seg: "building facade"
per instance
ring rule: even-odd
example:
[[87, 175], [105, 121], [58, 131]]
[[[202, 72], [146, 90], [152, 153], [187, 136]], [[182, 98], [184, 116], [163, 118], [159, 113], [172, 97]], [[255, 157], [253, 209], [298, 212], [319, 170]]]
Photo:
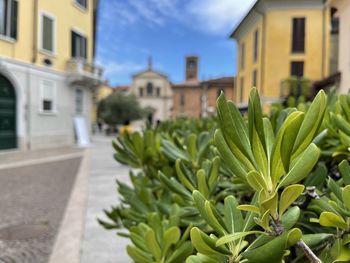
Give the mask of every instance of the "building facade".
[[172, 117], [174, 118], [185, 117], [196, 118], [209, 116], [215, 114], [216, 110], [216, 101], [221, 92], [224, 92], [227, 99], [231, 100], [235, 100], [234, 85], [234, 77], [224, 77], [211, 79], [203, 81], [200, 81], [198, 77], [199, 67], [199, 60], [197, 56], [189, 56], [185, 58], [185, 80], [184, 82], [172, 85], [173, 95], [173, 108]]
[[220, 78], [210, 79], [206, 81], [201, 81], [202, 98], [203, 96], [202, 105], [202, 116], [207, 116], [216, 113], [216, 102], [219, 95], [223, 92], [227, 100], [236, 101], [234, 89], [234, 77], [222, 77]]
[[175, 118], [186, 117], [193, 118], [197, 118], [201, 117], [202, 93], [198, 77], [199, 65], [199, 60], [197, 56], [187, 56], [185, 59], [185, 81], [181, 83], [175, 84], [172, 85], [173, 95], [173, 102], [172, 117]]
[[339, 19], [339, 45], [338, 64], [337, 68], [341, 75], [340, 79], [339, 92], [344, 93], [348, 92], [350, 88], [350, 28], [350, 1], [346, 0], [329, 0], [327, 4], [328, 4], [330, 9], [334, 8], [337, 15]]
[[330, 9], [325, 5], [323, 0], [258, 0], [248, 13], [232, 33], [231, 37], [237, 41], [238, 50], [237, 73], [237, 87], [235, 97], [236, 103], [242, 106], [246, 106], [251, 88], [255, 86], [260, 92], [263, 102], [268, 104], [279, 99], [281, 92], [281, 82], [291, 76], [305, 77], [313, 81], [322, 79], [330, 74], [330, 53], [331, 47], [330, 24]]
[[140, 103], [141, 107], [145, 108], [148, 113], [147, 119], [152, 123], [159, 121], [163, 121], [169, 119], [170, 117], [172, 105], [172, 94], [171, 85], [169, 81], [167, 76], [157, 71], [153, 70], [152, 63], [150, 60], [147, 70], [134, 74], [132, 84], [130, 88], [130, 92], [135, 95], [138, 99]]
[[91, 128], [91, 113], [93, 92], [102, 81], [102, 69], [93, 64], [94, 55], [96, 12], [99, 1], [93, 0], [63, 0], [57, 1], [35, 0], [0, 0], [0, 149], [11, 149], [16, 148], [22, 150], [73, 145], [75, 141], [74, 120], [80, 117], [80, 122], [89, 132]]

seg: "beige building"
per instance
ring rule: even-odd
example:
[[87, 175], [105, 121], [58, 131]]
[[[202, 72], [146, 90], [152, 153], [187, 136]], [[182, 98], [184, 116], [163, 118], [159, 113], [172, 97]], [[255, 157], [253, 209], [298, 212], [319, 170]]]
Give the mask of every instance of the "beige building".
[[258, 0], [239, 24], [234, 30], [231, 37], [236, 40], [238, 47], [237, 76], [237, 87], [235, 96], [236, 102], [244, 106], [248, 103], [249, 94], [252, 87], [257, 87], [264, 103], [268, 104], [279, 99], [281, 95], [281, 83], [291, 76], [310, 79], [312, 81], [320, 80], [328, 76], [333, 71], [330, 59], [332, 54], [330, 27], [331, 10], [325, 5], [323, 0]]
[[350, 0], [329, 0], [328, 3], [329, 7], [335, 9], [334, 11], [336, 15], [339, 19], [339, 45], [338, 66], [338, 70], [341, 74], [340, 84], [339, 91], [341, 93], [345, 93], [349, 91], [350, 87]]
[[167, 76], [152, 69], [152, 62], [150, 61], [147, 69], [134, 75], [130, 91], [132, 93], [137, 97], [140, 103], [141, 107], [145, 108], [149, 113], [148, 119], [151, 123], [155, 123], [157, 121], [163, 121], [169, 119], [171, 114], [172, 102], [172, 94], [171, 85], [169, 81]]

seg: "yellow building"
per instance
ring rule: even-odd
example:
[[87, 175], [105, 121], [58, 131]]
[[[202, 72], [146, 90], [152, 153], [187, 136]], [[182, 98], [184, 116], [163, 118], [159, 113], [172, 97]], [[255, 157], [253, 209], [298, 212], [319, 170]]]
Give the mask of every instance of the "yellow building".
[[257, 87], [264, 103], [271, 103], [281, 97], [281, 83], [290, 76], [305, 77], [311, 80], [318, 80], [328, 76], [330, 69], [330, 12], [329, 7], [325, 5], [323, 0], [258, 0], [230, 36], [237, 41], [238, 58], [237, 67], [236, 102], [242, 106], [247, 104], [250, 90], [253, 86]]
[[84, 125], [89, 132], [91, 126], [91, 112], [93, 92], [102, 81], [102, 69], [93, 64], [95, 44], [96, 15], [98, 0], [59, 0], [54, 1], [40, 0], [0, 0], [0, 132], [0, 149], [18, 148], [23, 149], [30, 149], [70, 145], [75, 142], [74, 123], [78, 117], [80, 125]]

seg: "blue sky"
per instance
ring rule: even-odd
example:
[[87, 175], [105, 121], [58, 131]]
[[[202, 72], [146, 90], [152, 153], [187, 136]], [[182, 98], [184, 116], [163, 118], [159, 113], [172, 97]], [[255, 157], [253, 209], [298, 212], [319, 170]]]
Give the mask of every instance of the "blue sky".
[[229, 39], [229, 35], [234, 27], [242, 18], [256, 0], [101, 0], [99, 14], [96, 62], [105, 68], [105, 76], [112, 85], [130, 84], [131, 80], [131, 75], [146, 68], [148, 56], [152, 56], [154, 68], [168, 75], [172, 82], [181, 82], [184, 78], [184, 55], [198, 55], [200, 59], [200, 69], [199, 78], [204, 79], [235, 74], [236, 60], [235, 42]]

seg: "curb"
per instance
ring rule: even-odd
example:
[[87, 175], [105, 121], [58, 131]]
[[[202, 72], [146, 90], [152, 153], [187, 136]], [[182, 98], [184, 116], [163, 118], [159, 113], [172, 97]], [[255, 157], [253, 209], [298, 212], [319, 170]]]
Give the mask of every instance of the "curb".
[[0, 170], [15, 168], [19, 167], [26, 166], [41, 164], [51, 162], [56, 162], [58, 161], [70, 159], [78, 157], [83, 157], [84, 159], [84, 152], [77, 152], [79, 153], [61, 154], [56, 156], [40, 158], [36, 158], [28, 160], [11, 162], [7, 164], [0, 164]]
[[86, 149], [83, 155], [83, 157], [69, 201], [54, 245], [50, 258], [49, 263], [80, 263], [81, 252], [80, 254], [82, 238], [84, 233], [85, 219], [86, 205], [88, 181], [90, 168], [90, 150]]

